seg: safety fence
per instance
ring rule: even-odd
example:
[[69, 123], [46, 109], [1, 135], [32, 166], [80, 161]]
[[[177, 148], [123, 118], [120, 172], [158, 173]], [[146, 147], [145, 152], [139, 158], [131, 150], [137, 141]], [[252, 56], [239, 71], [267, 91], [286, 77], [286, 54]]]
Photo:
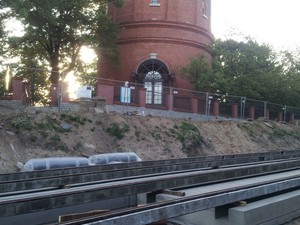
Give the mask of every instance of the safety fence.
[[294, 122], [300, 119], [300, 108], [263, 101], [247, 98], [248, 97], [226, 95], [219, 93], [202, 92], [178, 88], [161, 86], [161, 82], [154, 82], [150, 84], [141, 84], [111, 80], [98, 80], [97, 95], [106, 99], [108, 104], [112, 104], [133, 106], [150, 108], [200, 114], [217, 117], [244, 119], [253, 119], [264, 118], [277, 121]]
[[[241, 96], [234, 96], [217, 93], [202, 92], [173, 87], [162, 86], [162, 82], [155, 81], [142, 84], [113, 80], [103, 79], [98, 79], [93, 98], [95, 105], [103, 105], [104, 100], [106, 105], [120, 105], [159, 110], [164, 110], [168, 112], [179, 112], [205, 115], [211, 118], [217, 118], [253, 119], [264, 118], [277, 121], [291, 122], [293, 123], [300, 119], [300, 108], [292, 107], [285, 105], [252, 99]], [[17, 88], [22, 85], [17, 83], [22, 81], [16, 78], [15, 93], [9, 98], [0, 98], [0, 108], [9, 108], [16, 109], [27, 103], [24, 100], [24, 87]], [[53, 100], [51, 106], [58, 106], [60, 110], [75, 111], [81, 108], [75, 104], [87, 104], [87, 102], [72, 102], [66, 95], [58, 98], [62, 101], [57, 101], [59, 93], [54, 93], [53, 99], [60, 104], [53, 104]], [[94, 104], [88, 104], [89, 107]], [[61, 90], [56, 88], [55, 90]]]

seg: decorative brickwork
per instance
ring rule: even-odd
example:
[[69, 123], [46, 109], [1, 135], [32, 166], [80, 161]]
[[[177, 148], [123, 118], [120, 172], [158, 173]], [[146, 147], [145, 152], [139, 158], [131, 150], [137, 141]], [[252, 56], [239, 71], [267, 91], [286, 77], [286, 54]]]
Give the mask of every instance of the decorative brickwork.
[[220, 112], [220, 105], [219, 101], [214, 101], [213, 104], [213, 115], [217, 117], [219, 116]]
[[139, 93], [138, 98], [139, 107], [145, 107], [146, 105], [146, 89], [144, 88], [140, 88], [138, 92]]
[[238, 104], [234, 103], [233, 103], [231, 107], [232, 113], [232, 118], [237, 118], [238, 116]]
[[25, 89], [23, 83], [23, 78], [18, 77], [14, 77], [12, 80], [12, 88], [13, 94], [12, 99], [15, 100], [22, 100], [25, 95]]
[[113, 85], [103, 84], [98, 84], [97, 89], [97, 96], [98, 96], [106, 100], [106, 104], [113, 104], [114, 92], [114, 87]]
[[249, 111], [249, 118], [251, 119], [255, 119], [255, 107], [254, 106], [250, 106]]
[[[168, 82], [163, 84], [188, 89], [193, 89], [193, 85], [182, 77], [177, 70], [178, 67], [186, 65], [191, 57], [203, 54], [208, 60], [212, 60], [208, 47], [213, 41], [213, 36], [211, 32], [211, 17], [210, 12], [211, 4], [211, 0], [160, 0], [159, 4], [151, 5], [151, 2], [146, 0], [125, 0], [124, 6], [120, 9], [112, 9], [111, 13], [115, 21], [121, 24], [122, 30], [118, 41], [118, 45], [120, 52], [120, 66], [116, 67], [114, 62], [111, 62], [104, 57], [101, 62], [99, 77], [127, 81], [133, 81], [133, 75], [138, 73], [137, 69], [141, 63], [154, 58], [164, 63], [167, 67], [170, 76]], [[143, 78], [137, 82], [143, 83]]]

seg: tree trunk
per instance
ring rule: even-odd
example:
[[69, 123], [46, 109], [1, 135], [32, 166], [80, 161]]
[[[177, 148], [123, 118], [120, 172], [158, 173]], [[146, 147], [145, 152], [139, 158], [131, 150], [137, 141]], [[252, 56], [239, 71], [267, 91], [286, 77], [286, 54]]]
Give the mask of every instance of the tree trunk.
[[55, 56], [51, 57], [51, 71], [50, 80], [52, 84], [58, 84], [60, 75], [59, 70], [58, 62], [59, 64], [58, 56]]

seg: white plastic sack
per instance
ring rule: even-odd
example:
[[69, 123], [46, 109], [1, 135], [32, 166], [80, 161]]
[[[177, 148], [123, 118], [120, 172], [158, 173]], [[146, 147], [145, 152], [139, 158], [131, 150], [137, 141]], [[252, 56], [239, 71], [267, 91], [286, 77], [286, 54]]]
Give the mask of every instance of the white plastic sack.
[[23, 168], [21, 168], [21, 172], [40, 170], [45, 170], [63, 168], [73, 167], [88, 166], [89, 162], [87, 158], [81, 157], [51, 157], [49, 158], [41, 158], [31, 159], [24, 164]]
[[142, 161], [135, 153], [131, 152], [126, 152], [122, 153], [109, 153], [93, 155], [88, 158], [90, 166], [91, 165], [101, 165], [119, 163], [126, 163]]

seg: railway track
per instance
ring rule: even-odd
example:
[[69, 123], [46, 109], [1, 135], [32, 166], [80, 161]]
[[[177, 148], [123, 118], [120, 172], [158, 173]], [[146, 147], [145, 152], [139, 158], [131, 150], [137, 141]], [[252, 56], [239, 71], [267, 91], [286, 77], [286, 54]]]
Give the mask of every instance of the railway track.
[[[196, 195], [162, 202], [154, 203], [142, 206], [105, 213], [101, 215], [88, 218], [84, 218], [66, 222], [59, 223], [59, 225], [87, 225], [91, 224], [96, 225], [118, 225], [131, 224], [140, 225], [149, 224], [157, 221], [166, 220], [203, 210], [232, 203], [251, 199], [265, 195], [273, 194], [278, 192], [282, 192], [299, 188], [300, 184], [300, 171], [293, 173], [282, 173], [279, 178], [272, 176], [274, 177], [263, 176], [266, 178], [253, 182], [255, 183], [241, 183], [232, 187], [215, 190]], [[272, 186], [276, 186], [276, 188], [267, 188]], [[58, 223], [54, 223], [51, 225], [58, 225]]]
[[0, 175], [0, 197], [7, 195], [7, 191], [11, 193], [16, 192], [21, 193], [21, 191], [27, 192], [38, 191], [35, 189], [53, 190], [68, 186], [68, 187], [78, 185], [102, 181], [105, 182], [112, 179], [125, 179], [128, 177], [138, 176], [142, 177], [147, 176], [154, 176], [161, 173], [180, 173], [193, 170], [201, 170], [236, 165], [254, 163], [272, 160], [300, 157], [300, 150], [295, 150], [293, 151], [282, 151], [246, 154], [201, 157], [180, 159], [153, 161], [140, 162], [124, 164], [84, 167], [85, 168], [71, 168], [48, 171], [37, 171], [24, 173], [4, 174]]
[[[53, 219], [57, 219], [57, 215], [61, 215], [59, 209], [63, 207], [71, 207], [74, 205], [86, 204], [92, 202], [118, 198], [124, 196], [130, 196], [145, 193], [156, 192], [165, 189], [174, 189], [208, 185], [259, 176], [298, 170], [300, 167], [300, 151], [281, 151], [273, 154], [267, 153], [258, 153], [254, 154], [201, 157], [190, 159], [143, 162], [128, 164], [124, 164], [71, 169], [51, 171], [43, 171], [28, 173], [17, 175], [18, 179], [13, 179], [6, 181], [2, 178], [0, 182], [0, 190], [2, 190], [0, 197], [0, 224], [5, 224], [8, 218], [36, 213], [55, 211]], [[69, 171], [78, 171], [74, 175]], [[14, 175], [5, 174], [6, 178]], [[156, 204], [155, 208], [160, 209]], [[111, 224], [106, 222], [102, 224]], [[36, 179], [33, 174], [37, 175]]]

